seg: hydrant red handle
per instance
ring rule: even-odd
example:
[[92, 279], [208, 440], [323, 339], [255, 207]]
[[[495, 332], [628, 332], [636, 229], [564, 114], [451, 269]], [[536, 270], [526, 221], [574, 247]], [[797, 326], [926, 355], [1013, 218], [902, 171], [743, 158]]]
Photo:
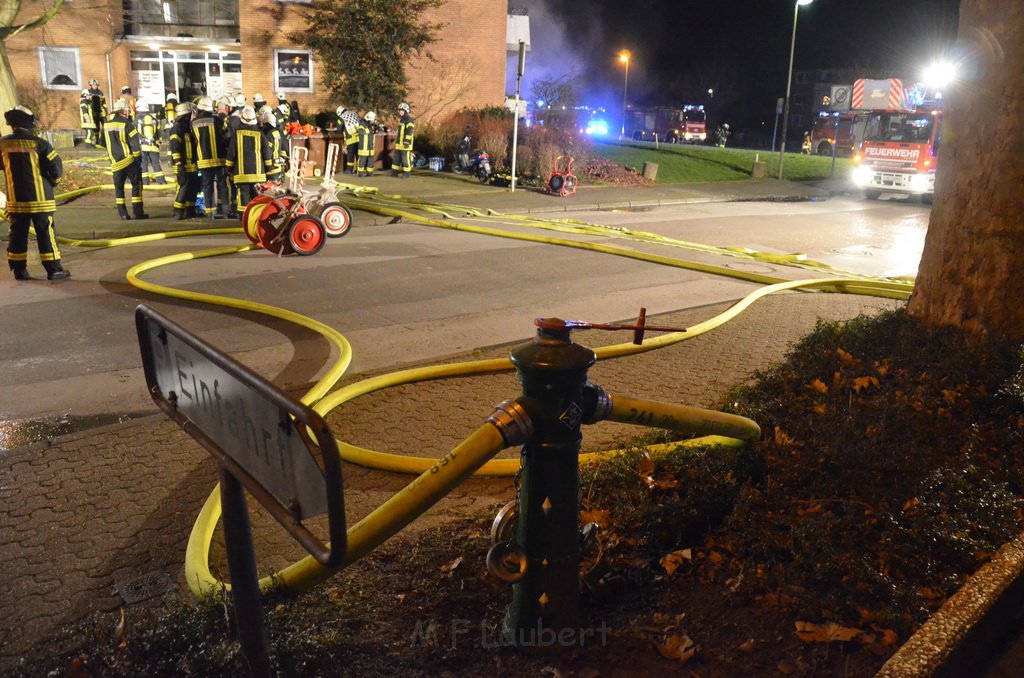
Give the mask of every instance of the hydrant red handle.
[[538, 328], [548, 331], [555, 331], [577, 329], [594, 329], [611, 331], [622, 330], [634, 331], [633, 343], [641, 345], [645, 331], [674, 332], [686, 332], [687, 328], [650, 325], [646, 324], [646, 308], [642, 307], [638, 315], [637, 323], [633, 325], [610, 324], [604, 323], [593, 323], [577, 320], [564, 320], [557, 318], [538, 318], [533, 322]]

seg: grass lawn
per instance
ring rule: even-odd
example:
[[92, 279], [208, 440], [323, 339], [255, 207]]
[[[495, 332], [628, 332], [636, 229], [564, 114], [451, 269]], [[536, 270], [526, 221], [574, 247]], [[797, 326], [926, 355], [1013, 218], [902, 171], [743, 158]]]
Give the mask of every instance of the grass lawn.
[[[767, 164], [767, 178], [777, 177], [778, 156], [765, 151], [668, 144], [662, 144], [656, 148], [652, 143], [632, 142], [594, 141], [593, 146], [594, 152], [601, 156], [642, 171], [644, 162], [656, 163], [658, 167], [656, 183], [676, 183], [749, 180], [755, 156]], [[832, 158], [792, 153], [787, 153], [785, 159], [784, 178], [788, 180], [809, 180], [829, 178], [832, 166]], [[838, 178], [846, 176], [852, 171], [853, 163], [849, 158], [837, 158], [835, 174]]]

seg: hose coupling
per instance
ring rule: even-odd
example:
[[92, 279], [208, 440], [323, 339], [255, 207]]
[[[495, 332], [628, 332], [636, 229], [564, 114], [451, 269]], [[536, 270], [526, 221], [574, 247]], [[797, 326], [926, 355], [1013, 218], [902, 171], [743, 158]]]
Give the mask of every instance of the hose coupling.
[[501, 434], [506, 446], [510, 447], [524, 444], [527, 440], [531, 439], [534, 433], [534, 425], [524, 407], [518, 402], [514, 400], [506, 400], [495, 407], [495, 411], [486, 420], [496, 427]]
[[583, 421], [587, 424], [593, 424], [606, 419], [610, 416], [612, 409], [612, 398], [603, 388], [598, 385], [588, 381], [583, 387], [583, 395], [588, 405], [587, 409], [591, 412], [590, 416]]

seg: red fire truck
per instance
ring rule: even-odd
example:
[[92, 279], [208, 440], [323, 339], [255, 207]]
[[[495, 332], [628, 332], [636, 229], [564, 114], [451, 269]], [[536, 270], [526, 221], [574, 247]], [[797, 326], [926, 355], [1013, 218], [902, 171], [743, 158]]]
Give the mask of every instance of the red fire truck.
[[811, 132], [812, 152], [822, 156], [832, 156], [834, 147], [836, 156], [845, 157], [853, 156], [859, 149], [863, 141], [867, 115], [863, 113], [822, 113], [814, 121]]
[[[923, 203], [930, 204], [934, 193], [935, 177], [942, 131], [942, 110], [940, 101], [925, 101], [921, 95], [914, 102], [897, 79], [877, 81], [856, 81], [853, 94], [853, 108], [868, 111], [864, 142], [854, 159], [858, 163], [853, 176], [855, 183], [862, 187], [868, 199], [877, 199], [884, 192], [906, 193], [920, 195]], [[862, 82], [861, 90], [867, 92], [858, 100], [858, 86]], [[883, 90], [888, 92], [888, 96], [880, 95]]]
[[658, 106], [631, 106], [627, 109], [625, 131], [627, 136], [635, 140], [658, 141], [669, 143], [703, 143], [707, 139], [705, 110], [703, 106], [686, 105], [681, 108]]

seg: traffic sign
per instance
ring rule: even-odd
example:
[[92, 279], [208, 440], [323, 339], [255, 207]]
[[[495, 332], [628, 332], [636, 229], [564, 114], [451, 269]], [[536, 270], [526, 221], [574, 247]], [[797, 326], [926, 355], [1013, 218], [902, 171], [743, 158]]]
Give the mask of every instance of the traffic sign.
[[845, 112], [850, 110], [851, 102], [851, 86], [843, 85], [831, 87], [831, 93], [830, 97], [829, 110], [835, 112]]

